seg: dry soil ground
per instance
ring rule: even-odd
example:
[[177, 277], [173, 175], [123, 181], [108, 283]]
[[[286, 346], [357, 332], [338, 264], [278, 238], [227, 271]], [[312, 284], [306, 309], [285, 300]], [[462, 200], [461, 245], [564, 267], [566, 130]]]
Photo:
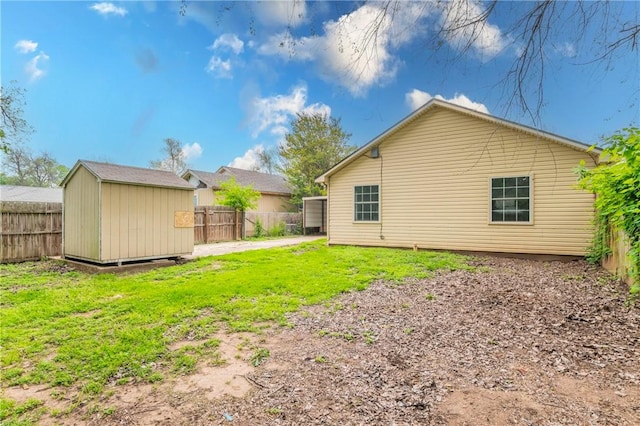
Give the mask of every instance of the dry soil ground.
[[[201, 363], [197, 374], [155, 385], [119, 386], [100, 405], [116, 409], [110, 416], [80, 409], [74, 418], [50, 420], [57, 423], [104, 425], [210, 425], [214, 424], [263, 425], [441, 424], [464, 425], [515, 424], [526, 425], [640, 425], [640, 308], [625, 304], [626, 290], [610, 280], [606, 273], [583, 262], [564, 263], [482, 257], [475, 260], [479, 270], [442, 273], [431, 279], [407, 281], [401, 284], [379, 281], [365, 291], [346, 294], [328, 304], [308, 308], [290, 317], [291, 328], [266, 329], [263, 335], [221, 334], [221, 350], [228, 363], [222, 367]], [[271, 356], [255, 369], [247, 360], [256, 348], [268, 348]]]

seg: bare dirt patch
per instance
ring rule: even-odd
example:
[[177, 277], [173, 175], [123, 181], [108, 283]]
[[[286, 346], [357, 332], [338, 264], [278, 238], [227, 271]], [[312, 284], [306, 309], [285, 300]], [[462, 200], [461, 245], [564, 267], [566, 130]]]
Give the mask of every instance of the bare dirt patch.
[[200, 367], [198, 374], [191, 375], [174, 380], [173, 391], [180, 393], [188, 393], [195, 389], [200, 390], [206, 398], [212, 400], [227, 395], [235, 397], [243, 397], [251, 388], [250, 382], [246, 379], [246, 375], [252, 372], [253, 368], [246, 360], [251, 340], [256, 337], [245, 334], [233, 334], [220, 333], [213, 338], [220, 340], [218, 351], [224, 363], [220, 365], [210, 366], [205, 365]]
[[[200, 368], [197, 374], [167, 381], [159, 385], [114, 387], [116, 393], [103, 404], [116, 410], [110, 415], [84, 413], [84, 417], [57, 419], [62, 424], [82, 423], [123, 425], [298, 424], [451, 424], [456, 425], [531, 424], [640, 425], [640, 308], [625, 305], [626, 290], [610, 280], [606, 273], [581, 261], [566, 263], [494, 258], [477, 258], [478, 272], [456, 271], [423, 280], [409, 280], [403, 283], [376, 282], [364, 291], [346, 294], [330, 303], [308, 308], [290, 317], [292, 328], [267, 331], [263, 336], [250, 336], [218, 335], [230, 350], [223, 355], [245, 363], [249, 370], [233, 373], [250, 387], [246, 394], [220, 391], [226, 387], [212, 370], [225, 367]], [[266, 363], [256, 368], [248, 367], [249, 347], [267, 347], [271, 353]]]

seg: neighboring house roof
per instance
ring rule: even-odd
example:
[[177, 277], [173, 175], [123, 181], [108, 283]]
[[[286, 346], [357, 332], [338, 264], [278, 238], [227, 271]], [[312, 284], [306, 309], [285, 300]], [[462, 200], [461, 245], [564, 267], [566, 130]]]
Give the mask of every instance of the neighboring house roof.
[[250, 185], [256, 190], [262, 193], [280, 194], [289, 195], [293, 192], [286, 181], [282, 176], [275, 175], [225, 166], [222, 166], [214, 173], [189, 169], [181, 176], [187, 180], [192, 176], [200, 181], [204, 187], [211, 188], [215, 190], [220, 188], [220, 184], [226, 181], [232, 177], [235, 177], [237, 183], [244, 186]]
[[63, 203], [63, 189], [58, 187], [52, 188], [5, 185], [0, 185], [0, 201], [21, 202], [35, 202], [58, 203]]
[[315, 182], [324, 183], [325, 179], [345, 167], [358, 158], [364, 153], [377, 146], [397, 132], [429, 111], [435, 108], [441, 108], [451, 110], [510, 128], [519, 131], [538, 137], [542, 138], [582, 151], [586, 151], [591, 150], [594, 154], [601, 155], [602, 149], [585, 144], [581, 142], [570, 139], [511, 121], [493, 116], [489, 114], [483, 113], [442, 100], [434, 98], [409, 115], [339, 162], [317, 178]]
[[63, 180], [61, 184], [63, 188], [80, 166], [83, 166], [100, 181], [104, 182], [130, 184], [145, 186], [162, 187], [180, 189], [194, 189], [194, 187], [183, 179], [171, 172], [162, 170], [143, 168], [96, 162], [84, 160], [79, 160]]

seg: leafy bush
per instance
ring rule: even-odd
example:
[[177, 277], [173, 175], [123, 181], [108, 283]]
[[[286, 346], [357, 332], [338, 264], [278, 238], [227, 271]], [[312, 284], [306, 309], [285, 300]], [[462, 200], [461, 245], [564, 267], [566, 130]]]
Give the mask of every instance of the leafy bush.
[[586, 169], [583, 161], [577, 171], [579, 175], [579, 187], [597, 194], [595, 205], [596, 209], [595, 226], [595, 232], [589, 252], [590, 260], [598, 262], [611, 252], [608, 246], [608, 235], [609, 229], [614, 228], [624, 231], [630, 243], [630, 249], [628, 255], [631, 261], [629, 274], [635, 280], [630, 292], [640, 296], [640, 129], [631, 127], [617, 132], [605, 140], [607, 147], [602, 154], [609, 161], [591, 170]]
[[257, 238], [261, 237], [265, 235], [265, 230], [262, 224], [260, 219], [258, 218], [255, 223], [254, 228], [254, 232], [253, 236]]
[[239, 211], [245, 211], [257, 207], [257, 201], [261, 196], [260, 192], [254, 190], [251, 185], [243, 186], [236, 182], [235, 177], [231, 177], [231, 178], [220, 184], [220, 189], [216, 195], [216, 202], [220, 205], [232, 207]]
[[269, 236], [273, 237], [282, 236], [286, 235], [286, 224], [282, 221], [280, 221], [272, 227], [269, 231]]

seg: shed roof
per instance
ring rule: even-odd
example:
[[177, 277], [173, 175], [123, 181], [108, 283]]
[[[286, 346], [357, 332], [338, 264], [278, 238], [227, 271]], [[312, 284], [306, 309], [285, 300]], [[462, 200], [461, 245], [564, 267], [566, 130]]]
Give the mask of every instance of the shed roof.
[[292, 191], [286, 180], [281, 176], [264, 173], [225, 166], [218, 169], [215, 173], [189, 169], [183, 174], [183, 178], [188, 179], [188, 176], [194, 176], [202, 182], [209, 188], [216, 189], [220, 189], [220, 184], [226, 181], [233, 176], [239, 184], [244, 186], [251, 185], [256, 190], [262, 193], [272, 193], [290, 195]]
[[372, 148], [378, 146], [385, 140], [407, 125], [434, 108], [441, 108], [454, 111], [507, 127], [522, 132], [558, 143], [580, 151], [587, 151], [591, 149], [593, 153], [598, 155], [602, 153], [602, 149], [588, 145], [578, 141], [567, 138], [508, 120], [457, 105], [440, 99], [432, 98], [430, 101], [388, 129], [336, 164], [317, 178], [315, 182], [323, 183], [326, 177], [330, 176], [345, 167], [353, 161]]
[[36, 202], [59, 203], [63, 203], [63, 193], [62, 188], [57, 187], [51, 188], [37, 187], [6, 185], [0, 185], [0, 201], [23, 202]]
[[143, 168], [83, 160], [79, 160], [67, 175], [60, 185], [64, 187], [80, 166], [84, 167], [98, 179], [103, 182], [119, 183], [146, 186], [193, 190], [193, 186], [172, 172], [162, 170]]

